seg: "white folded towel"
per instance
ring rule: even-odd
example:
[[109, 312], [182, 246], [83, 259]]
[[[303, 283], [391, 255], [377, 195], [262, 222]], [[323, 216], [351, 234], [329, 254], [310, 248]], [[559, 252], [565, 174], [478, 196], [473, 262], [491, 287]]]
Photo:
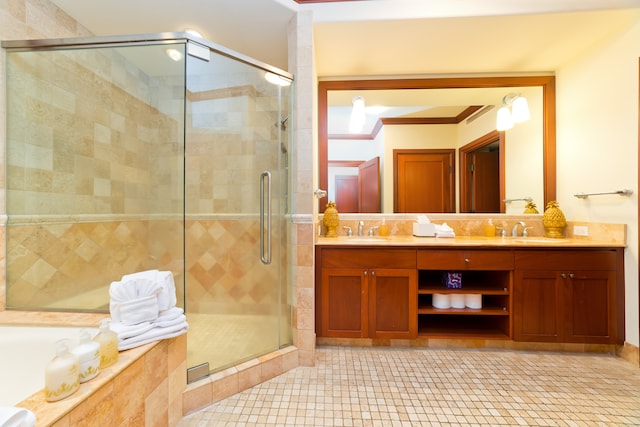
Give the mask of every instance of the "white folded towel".
[[125, 339], [137, 336], [147, 332], [155, 327], [151, 322], [145, 322], [134, 325], [125, 325], [120, 322], [116, 322], [112, 321], [110, 324], [110, 329], [118, 336], [118, 340], [121, 341]]
[[118, 349], [121, 351], [137, 347], [149, 343], [163, 339], [167, 339], [181, 335], [188, 331], [188, 324], [186, 320], [178, 322], [173, 327], [156, 327], [140, 335], [122, 340], [118, 345]]
[[158, 301], [156, 295], [151, 295], [145, 297], [120, 303], [118, 309], [120, 320], [124, 325], [134, 325], [145, 322], [152, 322], [158, 318]]
[[17, 407], [6, 407], [0, 406], [0, 427], [33, 427], [36, 423], [36, 418], [34, 413], [26, 409]]
[[444, 223], [440, 225], [435, 225], [435, 233], [436, 237], [451, 238], [455, 237], [455, 233], [453, 229], [445, 222], [445, 223]]

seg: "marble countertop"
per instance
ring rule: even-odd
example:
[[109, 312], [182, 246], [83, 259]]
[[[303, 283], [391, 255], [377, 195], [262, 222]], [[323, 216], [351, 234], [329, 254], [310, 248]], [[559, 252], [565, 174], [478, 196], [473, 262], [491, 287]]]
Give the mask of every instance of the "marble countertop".
[[616, 247], [625, 247], [625, 244], [614, 239], [599, 239], [575, 237], [567, 238], [549, 238], [541, 236], [514, 237], [457, 236], [452, 238], [438, 237], [418, 237], [411, 235], [396, 235], [387, 237], [373, 236], [359, 236], [317, 237], [316, 245], [331, 246], [402, 246], [425, 247], [506, 247], [518, 248], [529, 247], [585, 248], [594, 247], [609, 248]]

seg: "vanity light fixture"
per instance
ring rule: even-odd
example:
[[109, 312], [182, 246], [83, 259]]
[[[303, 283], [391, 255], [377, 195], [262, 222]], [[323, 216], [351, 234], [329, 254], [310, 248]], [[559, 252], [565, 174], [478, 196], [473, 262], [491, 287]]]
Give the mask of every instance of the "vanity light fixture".
[[525, 97], [519, 94], [513, 93], [509, 93], [503, 97], [502, 106], [497, 113], [497, 118], [496, 129], [499, 131], [503, 131], [512, 128], [514, 124], [524, 122], [530, 118], [530, 114], [527, 101]]
[[355, 96], [352, 100], [352, 110], [350, 118], [349, 131], [352, 133], [357, 133], [362, 132], [366, 119], [364, 98], [361, 96]]

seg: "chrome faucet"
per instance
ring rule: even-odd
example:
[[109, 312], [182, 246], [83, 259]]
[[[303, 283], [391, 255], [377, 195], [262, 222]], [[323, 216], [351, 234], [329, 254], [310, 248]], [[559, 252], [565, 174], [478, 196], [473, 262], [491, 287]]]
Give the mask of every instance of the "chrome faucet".
[[520, 221], [516, 223], [515, 223], [512, 229], [511, 233], [512, 237], [517, 237], [518, 235], [518, 225], [522, 226], [523, 232], [526, 228], [526, 224], [524, 222]]
[[360, 220], [358, 224], [358, 228], [357, 235], [360, 236], [364, 236], [364, 221]]
[[379, 229], [379, 226], [374, 226], [369, 229], [368, 234], [370, 236], [374, 236], [374, 231], [377, 229]]

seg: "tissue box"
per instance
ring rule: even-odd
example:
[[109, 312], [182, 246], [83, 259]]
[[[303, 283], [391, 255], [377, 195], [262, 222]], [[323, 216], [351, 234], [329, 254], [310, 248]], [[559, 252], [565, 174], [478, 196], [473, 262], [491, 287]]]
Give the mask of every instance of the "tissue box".
[[420, 237], [435, 237], [435, 224], [431, 223], [417, 223], [413, 222], [413, 235]]
[[458, 272], [446, 272], [442, 274], [442, 280], [445, 287], [450, 288], [456, 289], [458, 288], [462, 288], [462, 273]]

